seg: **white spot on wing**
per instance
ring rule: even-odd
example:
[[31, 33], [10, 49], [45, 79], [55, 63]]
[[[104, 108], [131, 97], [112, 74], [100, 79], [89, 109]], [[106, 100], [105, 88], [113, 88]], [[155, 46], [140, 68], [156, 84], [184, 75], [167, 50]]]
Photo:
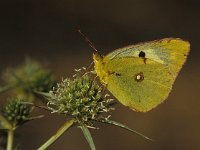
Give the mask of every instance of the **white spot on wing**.
[[138, 80], [142, 79], [141, 78], [141, 75], [137, 75], [136, 78]]

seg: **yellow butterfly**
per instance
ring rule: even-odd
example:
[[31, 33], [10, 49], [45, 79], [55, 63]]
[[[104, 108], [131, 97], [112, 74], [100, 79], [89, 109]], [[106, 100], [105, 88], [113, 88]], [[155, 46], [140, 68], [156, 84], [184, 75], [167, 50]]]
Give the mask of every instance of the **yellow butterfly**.
[[166, 99], [170, 92], [173, 84], [179, 72], [187, 57], [190, 47], [189, 42], [183, 40], [178, 38], [167, 38], [158, 40], [131, 45], [126, 47], [115, 50], [104, 57], [96, 51], [93, 55], [96, 73], [99, 77], [101, 82], [105, 84], [107, 88], [123, 105], [127, 106], [136, 111], [145, 112], [150, 110], [155, 107]]

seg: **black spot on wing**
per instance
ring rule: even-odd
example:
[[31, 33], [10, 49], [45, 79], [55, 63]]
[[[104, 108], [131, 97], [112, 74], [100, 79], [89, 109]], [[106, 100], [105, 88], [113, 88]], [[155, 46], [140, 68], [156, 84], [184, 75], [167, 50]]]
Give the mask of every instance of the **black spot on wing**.
[[121, 73], [111, 72], [113, 71], [108, 71], [107, 73], [108, 75], [112, 75], [121, 76]]
[[140, 50], [139, 57], [145, 58], [145, 52], [141, 51]]
[[119, 73], [115, 73], [116, 76], [121, 76], [121, 74]]
[[146, 56], [145, 52], [141, 51], [140, 52], [138, 56], [141, 58], [143, 58], [145, 65], [146, 63]]

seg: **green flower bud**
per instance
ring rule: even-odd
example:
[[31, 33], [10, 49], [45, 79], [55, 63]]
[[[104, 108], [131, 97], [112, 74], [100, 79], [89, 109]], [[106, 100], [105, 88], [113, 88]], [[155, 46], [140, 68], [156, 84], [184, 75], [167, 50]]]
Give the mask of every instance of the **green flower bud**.
[[3, 111], [2, 111], [5, 118], [9, 121], [15, 126], [19, 125], [25, 122], [27, 117], [30, 113], [31, 111], [31, 107], [26, 105], [27, 104], [20, 103], [24, 101], [20, 99], [19, 99], [12, 99], [8, 100], [8, 101], [3, 108]]

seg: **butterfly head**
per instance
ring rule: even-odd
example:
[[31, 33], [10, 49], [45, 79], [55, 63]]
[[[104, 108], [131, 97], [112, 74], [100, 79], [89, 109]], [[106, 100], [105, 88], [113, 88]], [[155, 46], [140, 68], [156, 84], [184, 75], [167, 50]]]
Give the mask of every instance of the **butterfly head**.
[[107, 71], [106, 73], [104, 66], [105, 68], [103, 59], [104, 57], [96, 51], [93, 53], [93, 58], [95, 66], [95, 71], [97, 75], [98, 77], [99, 75], [100, 80], [104, 83], [106, 84], [106, 78], [105, 78], [107, 75]]
[[98, 53], [100, 52], [94, 51], [93, 55], [93, 59], [95, 64], [99, 62], [102, 62], [103, 58], [104, 57], [100, 54]]

